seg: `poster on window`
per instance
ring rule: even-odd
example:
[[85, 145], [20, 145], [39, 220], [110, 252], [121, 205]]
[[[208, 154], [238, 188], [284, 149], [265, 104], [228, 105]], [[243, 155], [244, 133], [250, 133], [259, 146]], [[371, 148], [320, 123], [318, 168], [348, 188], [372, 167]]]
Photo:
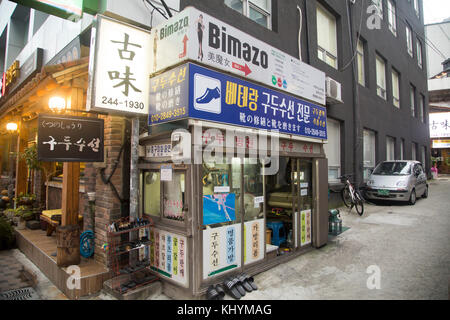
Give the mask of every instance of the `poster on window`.
[[264, 259], [264, 219], [259, 219], [250, 221], [244, 223], [244, 236], [245, 240], [244, 253], [244, 264], [246, 265]]
[[187, 238], [185, 237], [156, 228], [151, 228], [150, 233], [150, 239], [151, 243], [150, 250], [150, 268], [160, 276], [168, 278], [185, 287], [189, 287], [188, 266], [187, 259], [188, 255], [187, 248]]
[[241, 257], [241, 224], [235, 224], [226, 226], [214, 228], [208, 228], [203, 231], [203, 279], [206, 279], [240, 267]]
[[208, 225], [226, 222], [235, 221], [236, 219], [236, 195], [233, 193], [216, 193], [212, 195], [203, 195], [203, 225]]
[[304, 246], [311, 243], [311, 210], [304, 210], [306, 211], [301, 211], [301, 246]]

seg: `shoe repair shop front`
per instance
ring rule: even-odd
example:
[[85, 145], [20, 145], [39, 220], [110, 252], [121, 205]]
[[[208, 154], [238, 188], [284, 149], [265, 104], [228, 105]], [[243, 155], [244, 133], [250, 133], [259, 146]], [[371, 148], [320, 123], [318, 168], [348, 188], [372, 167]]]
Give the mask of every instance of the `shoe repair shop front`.
[[[326, 137], [326, 112], [325, 108], [273, 90], [187, 62], [151, 79], [149, 135], [140, 139], [140, 145], [145, 147], [145, 156], [140, 157], [140, 214], [150, 216], [156, 225], [151, 234], [150, 260], [152, 270], [158, 273], [165, 282], [165, 292], [176, 297], [182, 292], [200, 296], [210, 285], [221, 283], [228, 277], [243, 273], [253, 275], [297, 256], [314, 247], [321, 247], [327, 243], [328, 177], [327, 161], [323, 149], [323, 142]], [[178, 92], [178, 106], [167, 111], [169, 91]], [[275, 105], [283, 105], [284, 111], [274, 116]]]

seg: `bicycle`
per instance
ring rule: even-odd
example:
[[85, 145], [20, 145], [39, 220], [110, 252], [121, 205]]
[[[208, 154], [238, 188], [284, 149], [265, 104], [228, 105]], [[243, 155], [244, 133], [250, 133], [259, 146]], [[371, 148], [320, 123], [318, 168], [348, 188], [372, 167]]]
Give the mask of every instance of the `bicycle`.
[[350, 176], [352, 175], [342, 175], [339, 179], [345, 179], [345, 186], [342, 190], [341, 192], [341, 196], [345, 206], [351, 209], [354, 207], [359, 215], [362, 216], [362, 215], [364, 211], [364, 202], [363, 198], [360, 193], [354, 186], [350, 181]]

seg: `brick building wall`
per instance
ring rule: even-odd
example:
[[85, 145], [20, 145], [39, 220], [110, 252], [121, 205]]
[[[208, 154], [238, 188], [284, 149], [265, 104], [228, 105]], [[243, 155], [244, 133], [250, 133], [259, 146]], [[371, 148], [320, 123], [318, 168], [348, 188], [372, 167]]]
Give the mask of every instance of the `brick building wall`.
[[[102, 179], [101, 172], [101, 168], [97, 168], [95, 191], [96, 193], [95, 212], [95, 260], [103, 264], [107, 265], [107, 254], [102, 248], [103, 244], [108, 243], [107, 234], [107, 228], [113, 221], [121, 217], [121, 205], [120, 201], [116, 196], [110, 184], [105, 184]], [[104, 130], [105, 161], [103, 165], [104, 171], [104, 178], [106, 179], [111, 175], [120, 152], [124, 139], [124, 131], [126, 124], [126, 119], [122, 117], [112, 116], [104, 116]], [[114, 186], [122, 198], [123, 173], [124, 165], [123, 167], [124, 154], [123, 151], [113, 175], [111, 177], [110, 181]]]

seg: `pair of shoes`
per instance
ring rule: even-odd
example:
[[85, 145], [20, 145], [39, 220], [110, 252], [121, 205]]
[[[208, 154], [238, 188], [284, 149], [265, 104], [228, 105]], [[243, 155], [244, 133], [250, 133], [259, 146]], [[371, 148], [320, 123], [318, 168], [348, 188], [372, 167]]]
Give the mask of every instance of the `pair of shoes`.
[[213, 286], [215, 285], [210, 285], [207, 290], [206, 295], [207, 300], [223, 300], [225, 293], [224, 289], [219, 285]]
[[199, 104], [205, 104], [210, 102], [214, 99], [216, 99], [220, 98], [220, 89], [217, 87], [213, 89], [207, 88], [204, 94], [200, 97], [196, 99], [196, 102]]
[[239, 279], [231, 277], [226, 279], [225, 280], [223, 284], [228, 294], [231, 296], [235, 299], [239, 299], [244, 296], [246, 294], [245, 290], [240, 283]]
[[238, 276], [238, 277], [245, 289], [249, 292], [251, 292], [257, 290], [258, 288], [254, 282], [254, 278], [245, 274], [245, 272]]

